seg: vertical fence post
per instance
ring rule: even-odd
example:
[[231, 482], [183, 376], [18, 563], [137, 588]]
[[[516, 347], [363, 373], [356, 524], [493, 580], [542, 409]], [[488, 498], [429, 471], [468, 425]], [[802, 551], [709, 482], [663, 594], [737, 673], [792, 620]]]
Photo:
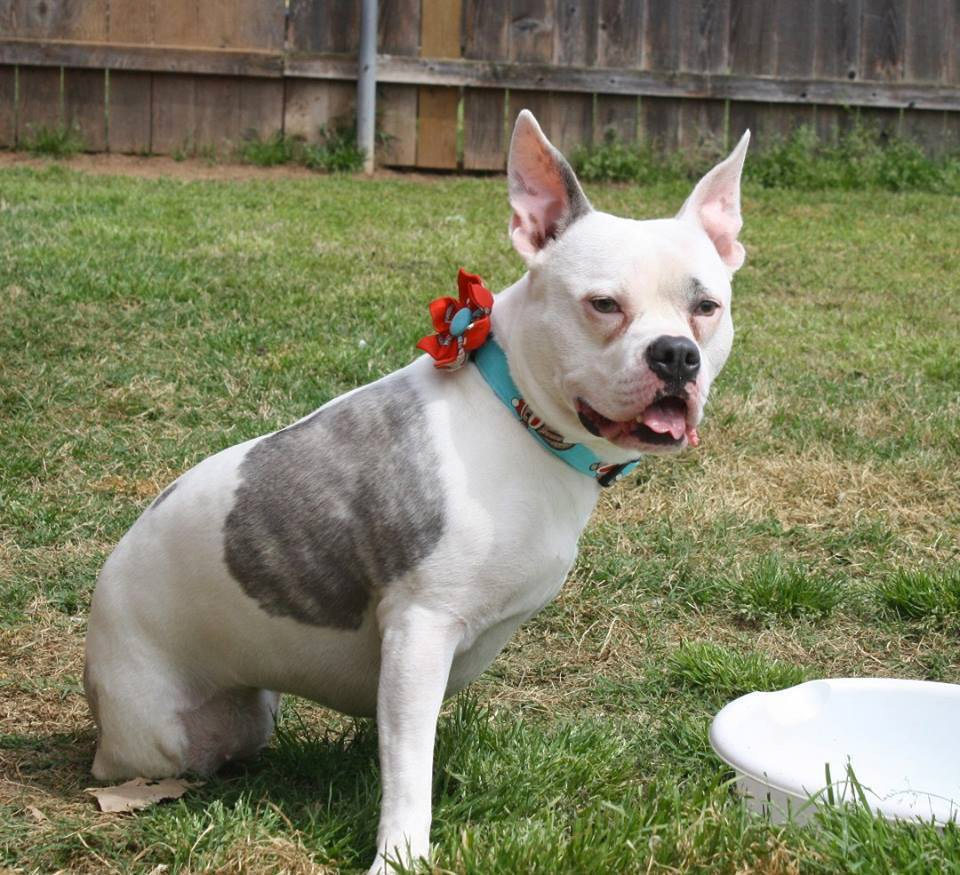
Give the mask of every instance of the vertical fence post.
[[377, 0], [362, 0], [361, 13], [361, 26], [358, 65], [357, 106], [357, 145], [365, 152], [364, 172], [369, 175], [374, 171], [375, 104], [376, 100], [377, 26], [378, 7]]

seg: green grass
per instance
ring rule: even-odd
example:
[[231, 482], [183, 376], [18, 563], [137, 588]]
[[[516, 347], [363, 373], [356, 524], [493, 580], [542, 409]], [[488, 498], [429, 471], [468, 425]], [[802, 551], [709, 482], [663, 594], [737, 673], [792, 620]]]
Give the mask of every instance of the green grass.
[[261, 166], [275, 166], [285, 164], [300, 164], [311, 169], [329, 172], [356, 172], [363, 168], [364, 152], [357, 146], [355, 129], [341, 124], [320, 130], [318, 144], [312, 144], [278, 133], [267, 139], [249, 139], [238, 148], [237, 153], [241, 161]]
[[71, 127], [61, 125], [59, 126], [40, 126], [28, 128], [20, 144], [21, 148], [35, 155], [60, 159], [72, 157], [82, 151], [84, 146], [82, 138], [78, 130]]
[[[960, 564], [960, 377], [954, 352], [960, 347], [960, 217], [955, 198], [939, 193], [766, 188], [750, 181], [744, 195], [746, 264], [735, 280], [736, 344], [710, 401], [698, 451], [651, 461], [603, 497], [560, 598], [524, 627], [468, 695], [448, 704], [439, 726], [433, 837], [442, 869], [460, 873], [703, 872], [948, 872], [960, 870], [960, 831], [883, 823], [858, 810], [827, 811], [815, 827], [776, 826], [751, 816], [730, 792], [730, 773], [711, 753], [706, 733], [714, 711], [739, 693], [825, 676], [882, 675], [960, 681], [956, 571]], [[430, 299], [450, 292], [461, 264], [501, 288], [521, 272], [504, 232], [507, 211], [503, 179], [355, 179], [336, 175], [277, 181], [191, 182], [94, 177], [56, 167], [0, 171], [0, 701], [0, 864], [23, 872], [284, 871], [359, 871], [371, 861], [379, 793], [374, 726], [345, 720], [301, 701], [287, 700], [276, 739], [259, 758], [231, 768], [181, 800], [123, 818], [98, 814], [85, 796], [94, 736], [80, 690], [84, 622], [97, 568], [137, 515], [179, 473], [216, 450], [288, 423], [333, 396], [411, 361]], [[680, 176], [648, 185], [587, 185], [595, 206], [634, 217], [674, 215], [688, 191]], [[762, 166], [750, 157], [747, 178]]]
[[762, 624], [785, 619], [797, 619], [805, 617], [822, 618], [830, 614], [842, 599], [842, 591], [833, 581], [816, 573], [812, 573], [801, 565], [783, 563], [777, 556], [767, 556], [749, 566], [740, 577], [730, 582], [731, 597], [737, 613], [748, 621]]
[[960, 566], [940, 571], [916, 570], [912, 571], [898, 571], [879, 585], [878, 594], [881, 602], [888, 611], [901, 618], [909, 620], [932, 620], [938, 622], [960, 622]]
[[[928, 156], [919, 144], [904, 136], [886, 137], [881, 131], [854, 119], [848, 129], [839, 133], [834, 141], [824, 141], [815, 128], [800, 125], [789, 137], [769, 141], [750, 157], [750, 177], [753, 183], [766, 187], [811, 190], [857, 190], [926, 191], [960, 194], [960, 154]], [[585, 180], [628, 181], [645, 185], [667, 178], [695, 179], [702, 170], [703, 155], [676, 153], [666, 155], [652, 143], [625, 143], [609, 135], [604, 141], [593, 146], [580, 147], [573, 153], [573, 162], [580, 176]], [[723, 157], [717, 145], [705, 151], [714, 158]]]

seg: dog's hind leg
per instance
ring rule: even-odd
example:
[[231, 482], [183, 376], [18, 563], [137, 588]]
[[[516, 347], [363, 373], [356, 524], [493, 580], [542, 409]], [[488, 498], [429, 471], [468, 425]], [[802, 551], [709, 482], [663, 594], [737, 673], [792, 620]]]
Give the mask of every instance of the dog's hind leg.
[[279, 705], [279, 694], [265, 690], [249, 688], [220, 690], [198, 705], [183, 711], [179, 715], [186, 734], [185, 762], [187, 771], [208, 775], [227, 762], [252, 756], [267, 744], [274, 728], [276, 715]]
[[153, 778], [173, 776], [187, 772], [209, 774], [227, 761], [253, 754], [267, 743], [273, 731], [280, 696], [270, 691], [250, 688], [219, 688], [194, 675], [187, 675], [161, 654], [140, 641], [121, 654], [112, 635], [94, 626], [88, 636], [84, 686], [99, 734], [92, 772], [99, 780], [114, 780], [140, 776]]

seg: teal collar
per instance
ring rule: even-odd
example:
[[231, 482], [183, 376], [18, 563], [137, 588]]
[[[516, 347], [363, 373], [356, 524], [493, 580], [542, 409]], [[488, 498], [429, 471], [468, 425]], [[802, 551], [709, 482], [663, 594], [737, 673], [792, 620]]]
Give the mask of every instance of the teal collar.
[[597, 481], [600, 486], [608, 487], [638, 466], [639, 460], [618, 464], [605, 463], [583, 444], [570, 443], [547, 426], [528, 406], [510, 375], [506, 355], [493, 338], [489, 337], [483, 345], [473, 351], [472, 359], [480, 373], [497, 396], [517, 417], [544, 448], [581, 473]]

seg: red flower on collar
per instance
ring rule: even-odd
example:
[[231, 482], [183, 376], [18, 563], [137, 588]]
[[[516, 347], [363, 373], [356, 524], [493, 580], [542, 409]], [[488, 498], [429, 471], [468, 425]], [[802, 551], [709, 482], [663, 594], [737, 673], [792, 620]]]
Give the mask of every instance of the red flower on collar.
[[435, 359], [434, 367], [453, 370], [462, 366], [467, 360], [469, 352], [482, 346], [490, 333], [490, 315], [493, 304], [493, 296], [480, 277], [466, 272], [461, 268], [458, 274], [459, 300], [451, 297], [438, 298], [431, 302], [429, 310], [436, 333], [424, 337], [415, 345]]

